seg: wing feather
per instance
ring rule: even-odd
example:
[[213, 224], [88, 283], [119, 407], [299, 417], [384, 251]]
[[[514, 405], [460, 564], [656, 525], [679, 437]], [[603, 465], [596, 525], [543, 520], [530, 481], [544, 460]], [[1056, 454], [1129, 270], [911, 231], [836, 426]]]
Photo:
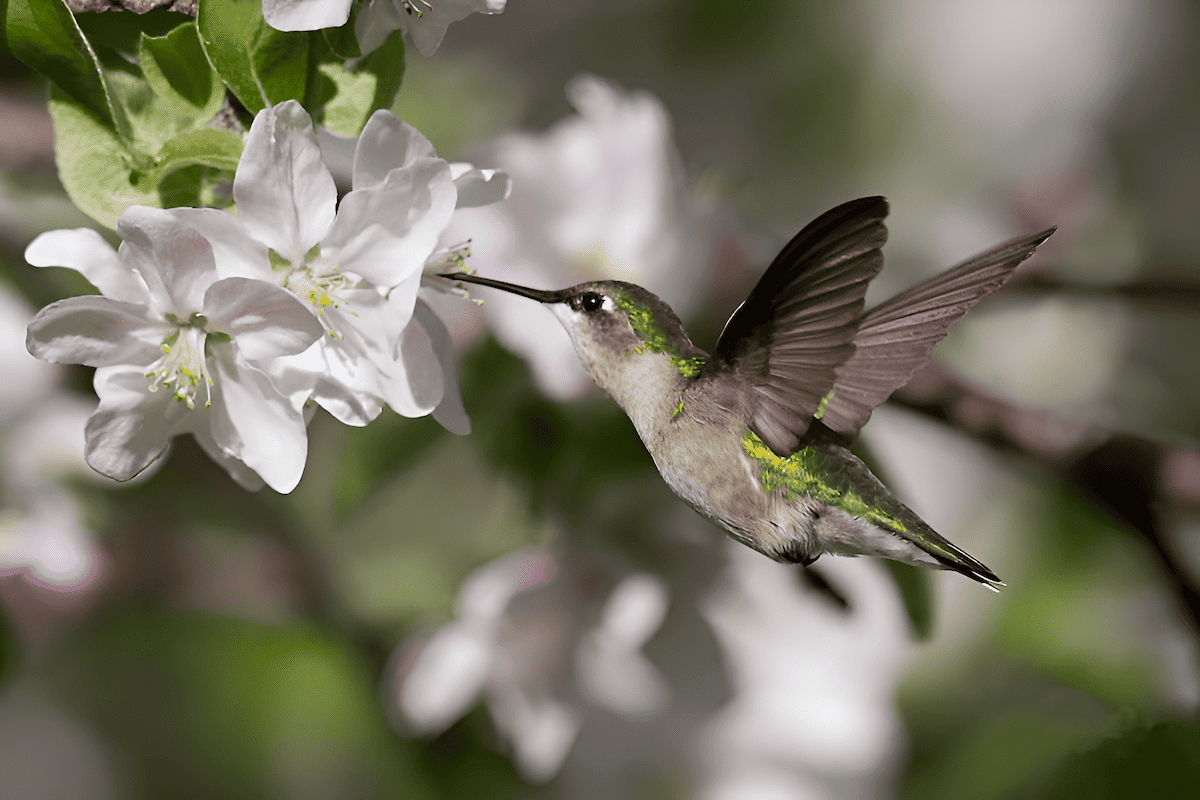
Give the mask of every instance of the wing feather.
[[853, 341], [856, 351], [838, 367], [832, 395], [821, 421], [832, 430], [851, 436], [856, 434], [876, 407], [908, 382], [914, 372], [926, 363], [934, 346], [944, 338], [950, 327], [978, 302], [1001, 287], [1019, 264], [1031, 255], [1056, 230], [1052, 228], [1035, 235], [1010, 240], [880, 305], [865, 316]]
[[716, 365], [734, 370], [753, 387], [751, 428], [774, 452], [783, 457], [795, 451], [823, 398], [834, 385], [838, 367], [854, 355], [854, 337], [862, 320], [863, 300], [868, 282], [878, 273], [883, 261], [881, 250], [888, 234], [883, 222], [889, 208], [882, 196], [857, 199], [830, 210], [804, 228], [782, 249], [746, 300], [728, 321], [714, 351]]

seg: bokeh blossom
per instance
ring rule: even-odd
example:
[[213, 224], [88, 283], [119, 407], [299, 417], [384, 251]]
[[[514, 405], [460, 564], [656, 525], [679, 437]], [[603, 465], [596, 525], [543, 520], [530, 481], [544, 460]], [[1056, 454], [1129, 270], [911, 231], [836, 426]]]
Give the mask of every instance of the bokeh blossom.
[[24, 303], [0, 286], [0, 367], [8, 378], [0, 388], [0, 498], [0, 575], [19, 572], [39, 584], [65, 590], [81, 586], [95, 570], [93, 535], [84, 523], [82, 511], [62, 480], [77, 477], [95, 477], [83, 459], [83, 430], [90, 408], [86, 401], [71, 396], [57, 388], [57, 368], [33, 358], [26, 350], [21, 335], [34, 314]]
[[483, 697], [497, 729], [511, 747], [514, 764], [525, 779], [538, 784], [554, 778], [570, 751], [582, 723], [581, 698], [630, 718], [661, 711], [671, 692], [662, 674], [640, 651], [660, 627], [667, 609], [668, 595], [664, 580], [651, 574], [626, 575], [609, 591], [602, 591], [592, 561], [579, 553], [556, 555], [545, 549], [531, 548], [510, 554], [479, 569], [462, 584], [456, 604], [456, 619], [430, 635], [414, 637], [397, 648], [391, 690], [400, 727], [413, 734], [436, 735], [458, 720]]
[[723, 650], [734, 689], [733, 699], [710, 721], [699, 750], [704, 789], [696, 794], [705, 800], [734, 798], [853, 797], [892, 796], [904, 733], [891, 698], [908, 651], [908, 624], [897, 593], [881, 565], [870, 559], [828, 559], [819, 569], [848, 605], [843, 610], [829, 597], [802, 585], [792, 567], [773, 562], [730, 542], [727, 572], [701, 606]]
[[[686, 178], [672, 140], [670, 119], [661, 102], [647, 92], [626, 92], [600, 78], [584, 75], [569, 82], [566, 95], [579, 114], [561, 121], [543, 134], [513, 133], [498, 138], [473, 152], [474, 161], [500, 167], [512, 176], [515, 190], [506, 204], [458, 214], [446, 234], [450, 240], [473, 239], [472, 266], [488, 277], [539, 288], [555, 289], [594, 279], [618, 279], [648, 287], [686, 319], [705, 296], [720, 230], [716, 209]], [[541, 389], [561, 399], [579, 394], [592, 383], [553, 316], [530, 312], [527, 300], [492, 291], [483, 306], [489, 323], [503, 344], [529, 361]]]
[[295, 297], [273, 284], [240, 277], [219, 278], [209, 241], [168, 211], [134, 205], [122, 215], [117, 228], [124, 241], [116, 252], [91, 229], [59, 230], [40, 235], [26, 250], [26, 259], [35, 266], [65, 266], [81, 272], [102, 294], [68, 298], [45, 307], [28, 326], [28, 346], [32, 354], [47, 361], [97, 366], [93, 384], [101, 402], [86, 427], [86, 459], [97, 472], [117, 480], [131, 479], [163, 455], [172, 436], [189, 431], [206, 451], [244, 485], [257, 489], [264, 482], [281, 492], [289, 492], [300, 479], [306, 458], [307, 440], [302, 410], [305, 395], [266, 374], [277, 358], [301, 352], [322, 335], [321, 326]]

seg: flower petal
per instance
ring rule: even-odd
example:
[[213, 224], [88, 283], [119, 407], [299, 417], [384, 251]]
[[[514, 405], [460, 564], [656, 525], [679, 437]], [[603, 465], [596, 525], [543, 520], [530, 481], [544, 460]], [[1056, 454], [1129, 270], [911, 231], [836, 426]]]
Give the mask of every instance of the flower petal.
[[85, 430], [85, 457], [89, 465], [98, 472], [116, 480], [123, 481], [133, 478], [163, 454], [170, 438], [183, 422], [188, 410], [184, 404], [173, 400], [170, 391], [151, 392], [143, 369], [131, 366], [100, 367], [95, 374], [93, 384], [100, 401], [99, 407], [88, 420]]
[[254, 493], [260, 490], [266, 485], [262, 478], [239, 459], [224, 452], [217, 444], [213, 436], [211, 426], [197, 426], [192, 432], [193, 437], [209, 457], [218, 464], [243, 488]]
[[378, 185], [384, 181], [391, 170], [415, 164], [418, 160], [436, 158], [436, 152], [429, 140], [412, 126], [396, 117], [391, 111], [378, 110], [372, 114], [362, 131], [354, 154], [353, 189], [367, 189]]
[[281, 31], [309, 31], [340, 27], [345, 24], [349, 17], [351, 0], [263, 0], [262, 7], [263, 17], [271, 27]]
[[75, 363], [98, 367], [126, 364], [149, 365], [161, 355], [158, 348], [170, 331], [170, 327], [150, 317], [145, 306], [121, 302], [97, 295], [83, 295], [58, 301], [44, 308], [29, 324], [27, 331], [27, 346], [31, 354], [43, 360], [58, 363]]
[[463, 403], [456, 374], [455, 355], [452, 338], [444, 323], [424, 300], [418, 299], [414, 309], [414, 316], [412, 324], [420, 325], [431, 342], [434, 353], [443, 371], [443, 395], [441, 400], [432, 412], [433, 418], [449, 431], [458, 435], [468, 435], [471, 431], [471, 424]]
[[173, 313], [181, 319], [200, 309], [205, 290], [217, 278], [211, 245], [195, 229], [184, 225], [169, 211], [142, 206], [130, 206], [118, 220], [118, 232], [124, 240], [119, 251], [122, 261], [131, 265], [145, 281], [152, 299], [151, 307], [161, 313]]
[[402, 15], [397, 6], [395, 0], [370, 0], [360, 12], [355, 23], [355, 31], [361, 52], [365, 57], [383, 44], [392, 32], [400, 28]]
[[277, 283], [276, 277], [271, 268], [266, 245], [251, 236], [244, 223], [232, 214], [214, 208], [175, 208], [169, 210], [180, 222], [193, 228], [208, 241], [212, 248], [216, 270], [220, 278], [237, 277], [251, 278]]
[[373, 289], [356, 289], [342, 292], [345, 305], [323, 309], [323, 317], [337, 336], [325, 336], [319, 344], [299, 356], [286, 360], [292, 368], [308, 372], [312, 377], [314, 400], [346, 424], [363, 425], [375, 418], [381, 410], [387, 376], [396, 369], [396, 348], [411, 315], [411, 298], [405, 313], [402, 300], [386, 299]]
[[301, 354], [281, 359], [280, 370], [284, 375], [295, 375], [292, 380], [302, 380], [304, 375], [312, 386], [310, 393], [313, 400], [342, 423], [357, 427], [366, 426], [381, 413], [383, 406], [378, 372], [373, 364], [347, 358], [344, 352], [326, 345], [317, 345]]
[[145, 283], [130, 267], [121, 263], [115, 250], [94, 230], [86, 228], [49, 231], [40, 235], [26, 248], [25, 257], [27, 262], [36, 267], [59, 266], [71, 268], [80, 273], [105, 296], [125, 302], [147, 304], [149, 295]]
[[421, 159], [410, 166], [392, 170], [383, 183], [369, 189], [352, 191], [343, 198], [334, 225], [322, 243], [322, 257], [365, 278], [380, 287], [391, 287], [423, 268], [425, 261], [433, 251], [454, 210], [456, 195], [448, 165], [442, 159]]
[[506, 171], [491, 169], [479, 169], [468, 163], [457, 162], [450, 164], [451, 172], [458, 193], [456, 208], [476, 207], [491, 204], [508, 198], [512, 190], [512, 179]]
[[293, 490], [302, 476], [307, 454], [307, 437], [302, 412], [292, 398], [282, 393], [266, 375], [234, 355], [228, 345], [216, 344], [209, 362], [215, 376], [214, 395], [211, 408], [212, 437], [220, 450], [239, 459], [260, 476], [275, 491], [285, 494]]
[[290, 292], [265, 281], [236, 277], [216, 281], [205, 294], [203, 310], [209, 321], [209, 330], [224, 332], [233, 337], [242, 355], [250, 361], [275, 358], [302, 352], [324, 334], [324, 328], [309, 309]]
[[441, 402], [444, 392], [444, 379], [442, 367], [433, 349], [433, 344], [425, 328], [419, 324], [411, 324], [405, 329], [400, 345], [400, 356], [392, 370], [386, 376], [383, 398], [397, 413], [407, 417], [419, 417], [431, 413]]
[[295, 100], [289, 100], [260, 112], [252, 124], [234, 180], [234, 194], [239, 216], [253, 237], [294, 263], [298, 263], [325, 235], [335, 217], [336, 189], [332, 178], [322, 159], [309, 115]]
[[491, 14], [503, 11], [506, 0], [437, 0], [425, 13], [418, 15], [400, 15], [400, 26], [411, 38], [421, 56], [430, 57], [436, 52], [450, 23], [461, 20], [471, 13], [476, 12]]

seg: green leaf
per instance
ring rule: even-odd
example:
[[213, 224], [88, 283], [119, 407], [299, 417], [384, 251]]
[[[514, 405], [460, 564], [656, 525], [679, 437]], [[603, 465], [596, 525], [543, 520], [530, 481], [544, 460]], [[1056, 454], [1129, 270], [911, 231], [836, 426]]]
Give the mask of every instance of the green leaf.
[[308, 74], [308, 34], [304, 32], [280, 32], [268, 26], [262, 18], [261, 0], [200, 0], [197, 22], [201, 43], [210, 63], [236, 97], [252, 114], [288, 99], [305, 100]]
[[331, 49], [326, 37], [314, 33], [310, 51], [318, 61], [314, 76], [310, 76], [309, 91], [305, 104], [316, 122], [343, 136], [358, 136], [369, 117], [377, 110], [390, 108], [400, 87], [404, 71], [404, 47], [401, 31], [395, 31], [383, 45], [365, 58], [347, 60]]
[[321, 31], [327, 45], [337, 56], [347, 59], [358, 58], [362, 55], [355, 29], [356, 21], [364, 3], [352, 3], [350, 14], [346, 23], [337, 28], [326, 28]]
[[124, 143], [111, 128], [99, 120], [92, 111], [57, 87], [53, 87], [49, 103], [49, 109], [54, 122], [56, 140], [56, 159], [60, 178], [71, 200], [83, 211], [107, 227], [115, 229], [118, 217], [132, 204], [158, 205], [156, 186], [147, 182], [136, 182], [134, 158]]
[[[51, 94], [49, 107], [55, 125], [57, 161], [60, 179], [72, 201], [83, 211], [107, 227], [115, 229], [118, 217], [133, 204], [165, 207], [209, 201], [207, 187], [219, 179], [229, 180], [228, 170], [235, 169], [242, 145], [241, 137], [234, 132], [211, 129], [196, 129], [173, 136], [152, 156], [132, 151], [114, 132], [99, 122], [92, 113], [56, 87]], [[178, 182], [165, 184], [193, 164], [223, 170], [215, 176], [203, 169], [187, 174], [196, 185], [181, 194]]]
[[141, 181], [154, 185], [160, 183], [166, 175], [185, 166], [202, 165], [235, 171], [243, 149], [243, 137], [233, 131], [209, 128], [201, 128], [182, 133], [165, 143], [158, 153], [158, 163], [153, 169], [142, 176]]
[[219, 112], [224, 99], [224, 87], [218, 76], [208, 63], [200, 44], [195, 24], [190, 22], [175, 29], [163, 37], [150, 37], [143, 34], [140, 42], [139, 61], [145, 79], [156, 95], [163, 99], [177, 118], [195, 123], [205, 124]]
[[923, 568], [889, 559], [879, 559], [888, 570], [899, 592], [911, 625], [914, 638], [918, 640], [928, 640], [932, 634], [934, 612], [932, 594], [928, 572]]
[[136, 57], [142, 36], [163, 37], [178, 26], [194, 22], [192, 17], [158, 8], [143, 14], [114, 12], [102, 13], [83, 13], [75, 19], [84, 35], [95, 49], [106, 48], [122, 53], [127, 57]]
[[8, 0], [5, 22], [9, 47], [19, 59], [48, 79], [109, 129], [116, 130], [118, 126], [111, 96], [97, 57], [66, 5], [60, 0]]

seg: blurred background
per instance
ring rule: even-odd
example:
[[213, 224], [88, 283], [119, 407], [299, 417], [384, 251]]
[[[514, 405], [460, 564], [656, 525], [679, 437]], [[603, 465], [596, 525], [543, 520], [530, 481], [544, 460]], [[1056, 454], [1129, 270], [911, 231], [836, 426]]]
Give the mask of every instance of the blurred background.
[[509, 170], [516, 186], [509, 202], [457, 215], [446, 244], [471, 240], [471, 264], [483, 274], [555, 289], [595, 276], [637, 281], [672, 303], [705, 349], [779, 247], [815, 215], [851, 197], [883, 193], [892, 203], [885, 268], [868, 295], [869, 306], [1013, 235], [1060, 226], [1010, 286], [956, 326], [929, 368], [866, 425], [861, 445], [888, 484], [935, 528], [1000, 573], [1008, 586], [996, 595], [956, 574], [913, 573], [870, 559], [822, 558], [809, 570], [777, 564], [728, 540], [666, 489], [625, 416], [586, 381], [559, 326], [542, 310], [480, 292], [485, 304], [438, 303], [461, 348], [460, 381], [475, 431], [466, 438], [387, 412], [365, 429], [346, 428], [320, 412], [311, 424], [307, 475], [293, 494], [244, 493], [185, 436], [158, 471], [132, 486], [102, 482], [81, 463], [83, 421], [94, 405], [88, 370], [47, 366], [24, 353], [23, 328], [38, 307], [87, 288], [68, 270], [32, 270], [20, 254], [39, 231], [90, 224], [58, 188], [44, 85], [7, 52], [0, 73], [0, 362], [0, 794], [6, 797], [501, 798], [946, 798], [1192, 796], [1200, 787], [1200, 169], [1200, 4], [1186, 0], [855, 0], [851, 2], [672, 0], [512, 0], [503, 14], [456, 22], [433, 58], [410, 52], [394, 111], [429, 136], [442, 156]]

